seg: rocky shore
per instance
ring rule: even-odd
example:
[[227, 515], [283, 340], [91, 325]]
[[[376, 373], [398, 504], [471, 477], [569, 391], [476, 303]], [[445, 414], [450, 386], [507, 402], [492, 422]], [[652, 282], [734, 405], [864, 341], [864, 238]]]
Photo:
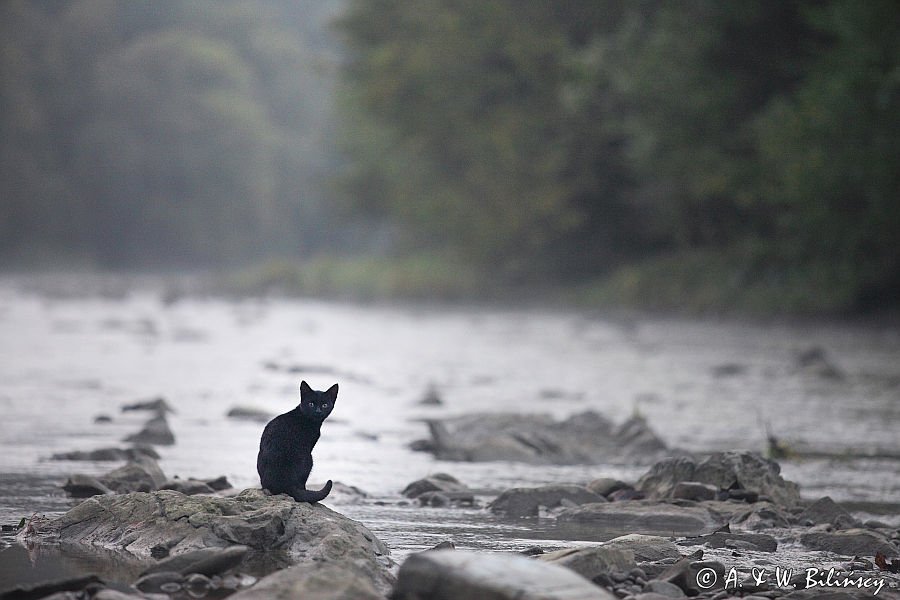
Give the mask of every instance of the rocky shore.
[[[587, 463], [613, 448], [621, 460], [650, 464], [645, 474], [633, 483], [607, 477], [569, 483], [495, 490], [472, 489], [447, 473], [432, 473], [397, 491], [396, 505], [411, 505], [410, 510], [468, 510], [526, 528], [551, 524], [563, 544], [522, 547], [519, 552], [491, 552], [456, 549], [452, 538], [427, 551], [410, 554], [399, 565], [371, 529], [322, 504], [297, 503], [285, 495], [271, 496], [259, 489], [233, 490], [223, 477], [169, 480], [158, 466], [151, 444], [175, 443], [165, 421], [169, 406], [159, 399], [126, 407], [151, 413], [137, 446], [58, 454], [53, 460], [126, 460], [124, 464], [99, 477], [73, 474], [63, 487], [71, 496], [85, 500], [58, 518], [33, 518], [18, 529], [17, 541], [28, 549], [56, 545], [64, 551], [96, 554], [117, 567], [115, 584], [101, 571], [70, 579], [0, 591], [0, 599], [104, 600], [225, 597], [241, 600], [269, 598], [435, 600], [477, 599], [542, 600], [602, 599], [657, 600], [687, 597], [710, 599], [900, 598], [900, 529], [874, 520], [861, 521], [827, 496], [812, 502], [802, 500], [797, 485], [783, 478], [778, 463], [751, 452], [723, 452], [697, 457], [668, 449], [639, 417], [616, 426], [593, 412], [560, 421], [541, 416], [481, 416], [429, 422], [432, 439], [419, 448], [462, 461], [513, 460], [542, 464]], [[328, 505], [367, 503], [365, 491], [338, 483]]]

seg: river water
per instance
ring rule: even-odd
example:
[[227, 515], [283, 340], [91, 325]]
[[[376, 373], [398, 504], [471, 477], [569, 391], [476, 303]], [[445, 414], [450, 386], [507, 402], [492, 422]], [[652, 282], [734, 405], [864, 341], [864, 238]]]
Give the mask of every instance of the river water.
[[[399, 491], [412, 480], [436, 472], [449, 472], [473, 488], [497, 489], [554, 482], [585, 482], [602, 475], [635, 481], [647, 467], [617, 464], [561, 467], [498, 463], [448, 463], [408, 450], [409, 443], [428, 434], [422, 419], [485, 411], [545, 412], [562, 417], [591, 408], [619, 422], [639, 410], [668, 445], [700, 452], [738, 448], [765, 449], [765, 422], [785, 442], [830, 456], [782, 461], [783, 475], [798, 482], [805, 497], [830, 496], [863, 514], [900, 524], [900, 330], [895, 326], [830, 323], [750, 324], [737, 322], [592, 315], [578, 312], [524, 309], [370, 306], [307, 300], [180, 299], [172, 304], [150, 288], [115, 297], [68, 297], [24, 291], [20, 280], [0, 280], [0, 524], [13, 524], [34, 513], [57, 514], [74, 505], [58, 487], [71, 472], [101, 474], [117, 464], [49, 461], [51, 453], [121, 445], [121, 438], [140, 429], [148, 415], [119, 411], [122, 404], [163, 395], [176, 410], [168, 419], [178, 443], [160, 449], [162, 470], [170, 477], [227, 477], [237, 487], [259, 486], [254, 461], [263, 424], [226, 418], [233, 406], [251, 406], [279, 414], [294, 407], [301, 377], [318, 390], [340, 383], [338, 400], [317, 447], [311, 483], [332, 479], [366, 490], [368, 501], [334, 508], [366, 524], [400, 556], [450, 538], [461, 548], [520, 548], [554, 536], [539, 523], [502, 522], [483, 510], [424, 509], [398, 505]], [[822, 350], [843, 376], [829, 377], [797, 367], [797, 353], [814, 347]], [[430, 385], [437, 389], [444, 402], [437, 407], [418, 404]], [[110, 415], [112, 423], [95, 424], [97, 415]], [[15, 544], [8, 534], [0, 545]]]

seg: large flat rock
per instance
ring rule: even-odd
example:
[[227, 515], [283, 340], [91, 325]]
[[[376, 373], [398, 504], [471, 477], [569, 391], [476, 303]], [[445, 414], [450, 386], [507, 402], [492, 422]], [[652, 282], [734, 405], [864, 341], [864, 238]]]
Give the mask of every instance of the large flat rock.
[[585, 530], [589, 528], [597, 530], [598, 534], [613, 532], [622, 533], [626, 532], [650, 535], [675, 536], [693, 536], [711, 532], [724, 523], [702, 506], [681, 506], [649, 501], [628, 501], [630, 502], [591, 503], [568, 509], [559, 514], [558, 519], [562, 525], [576, 525]]
[[589, 464], [621, 461], [649, 464], [667, 454], [665, 444], [649, 427], [642, 417], [634, 417], [618, 426], [596, 412], [588, 411], [559, 422], [549, 415], [504, 413], [467, 415], [448, 419], [428, 421], [431, 439], [421, 443], [417, 447], [433, 452], [438, 459], [476, 462], [505, 460], [538, 464]]
[[269, 496], [257, 489], [248, 489], [233, 497], [189, 496], [171, 490], [100, 496], [88, 499], [58, 518], [37, 524], [35, 532], [27, 540], [78, 544], [109, 549], [145, 559], [177, 555], [201, 549], [242, 545], [261, 555], [283, 557], [284, 564], [272, 564], [277, 567], [314, 561], [332, 564], [352, 564], [355, 568], [364, 570], [377, 588], [387, 590], [394, 581], [388, 570], [390, 566], [389, 550], [364, 526], [322, 505], [297, 502], [285, 495]]
[[400, 568], [397, 584], [391, 597], [395, 600], [458, 600], [462, 598], [485, 600], [614, 600], [615, 596], [567, 568], [515, 555], [496, 553], [482, 553], [453, 550], [438, 550], [411, 555]]
[[739, 489], [749, 491], [770, 499], [778, 506], [794, 506], [800, 502], [799, 487], [794, 483], [783, 479], [780, 473], [780, 466], [774, 461], [764, 458], [756, 453], [740, 451], [717, 452], [699, 461], [684, 457], [671, 458], [655, 464], [639, 481], [637, 487], [652, 499], [671, 498], [679, 484], [686, 482], [696, 482], [710, 485], [720, 490]]

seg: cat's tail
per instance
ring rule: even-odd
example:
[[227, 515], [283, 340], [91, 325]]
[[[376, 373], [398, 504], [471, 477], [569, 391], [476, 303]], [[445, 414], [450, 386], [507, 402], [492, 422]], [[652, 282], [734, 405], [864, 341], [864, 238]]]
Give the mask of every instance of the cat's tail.
[[319, 490], [295, 490], [292, 496], [297, 502], [307, 502], [311, 503], [318, 502], [326, 498], [329, 494], [332, 488], [333, 483], [332, 480], [328, 480], [326, 484]]

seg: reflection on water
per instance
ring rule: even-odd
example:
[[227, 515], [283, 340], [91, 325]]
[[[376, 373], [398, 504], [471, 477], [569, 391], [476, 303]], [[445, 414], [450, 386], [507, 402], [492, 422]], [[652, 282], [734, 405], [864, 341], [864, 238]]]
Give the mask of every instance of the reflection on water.
[[[408, 482], [432, 472], [447, 471], [472, 487], [491, 489], [608, 477], [635, 480], [644, 469], [609, 464], [563, 467], [495, 463], [467, 464], [441, 462], [407, 449], [408, 443], [427, 434], [421, 419], [480, 411], [548, 412], [560, 417], [593, 408], [620, 422], [639, 409], [669, 445], [699, 451], [736, 448], [765, 449], [766, 422], [783, 441], [834, 453], [878, 450], [900, 455], [900, 335], [896, 329], [841, 325], [756, 325], [664, 319], [607, 319], [566, 312], [366, 307], [314, 301], [235, 301], [187, 299], [166, 305], [153, 293], [136, 293], [121, 299], [50, 299], [21, 293], [10, 282], [0, 285], [0, 410], [4, 424], [0, 441], [0, 523], [10, 524], [34, 512], [64, 512], [71, 504], [57, 487], [70, 472], [103, 473], [117, 464], [47, 461], [52, 453], [112, 446], [141, 427], [147, 415], [119, 411], [122, 404], [161, 395], [178, 411], [168, 418], [178, 443], [159, 449], [163, 471], [170, 477], [226, 477], [238, 487], [256, 486], [255, 458], [263, 423], [225, 418], [230, 407], [247, 406], [278, 414], [294, 407], [301, 377], [320, 390], [339, 381], [341, 392], [315, 452], [314, 484], [329, 478], [360, 487], [371, 495], [367, 503], [336, 508], [368, 525], [400, 554], [450, 538], [462, 547], [521, 548], [530, 540], [553, 536], [534, 524], [503, 523], [480, 511], [438, 511], [395, 507], [399, 492]], [[786, 477], [799, 481], [804, 495], [867, 503], [895, 502], [900, 495], [900, 460], [854, 458], [782, 463]], [[797, 351], [811, 347], [823, 348], [844, 377], [829, 377], [797, 367]], [[432, 385], [444, 401], [439, 407], [418, 404]], [[110, 423], [94, 423], [98, 414], [113, 417]]]

